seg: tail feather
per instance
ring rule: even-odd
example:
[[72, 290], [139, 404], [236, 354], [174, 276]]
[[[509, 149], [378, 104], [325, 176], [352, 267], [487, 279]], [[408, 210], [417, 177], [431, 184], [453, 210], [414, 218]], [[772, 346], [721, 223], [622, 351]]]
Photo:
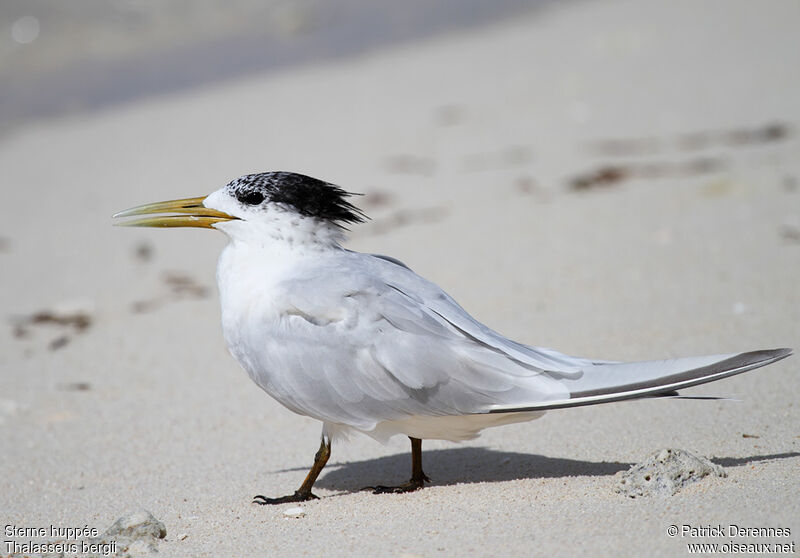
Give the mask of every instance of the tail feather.
[[494, 405], [487, 411], [491, 413], [538, 411], [579, 406], [661, 395], [674, 396], [677, 390], [725, 378], [767, 365], [792, 355], [792, 349], [780, 349], [764, 350], [733, 354], [682, 358], [658, 361], [619, 363], [598, 363], [584, 370], [584, 374], [576, 379], [564, 379], [564, 383], [569, 389], [570, 395], [568, 399], [549, 401], [528, 405]]

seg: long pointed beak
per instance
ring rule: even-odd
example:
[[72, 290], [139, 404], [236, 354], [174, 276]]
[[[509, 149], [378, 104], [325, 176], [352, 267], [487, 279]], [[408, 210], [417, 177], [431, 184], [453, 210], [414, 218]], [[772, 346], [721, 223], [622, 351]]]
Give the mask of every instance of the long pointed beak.
[[221, 211], [205, 207], [203, 203], [206, 197], [199, 197], [160, 202], [138, 206], [115, 214], [112, 218], [117, 218], [165, 213], [174, 215], [161, 215], [114, 223], [118, 226], [163, 227], [169, 228], [174, 227], [185, 227], [214, 228], [213, 224], [238, 219]]

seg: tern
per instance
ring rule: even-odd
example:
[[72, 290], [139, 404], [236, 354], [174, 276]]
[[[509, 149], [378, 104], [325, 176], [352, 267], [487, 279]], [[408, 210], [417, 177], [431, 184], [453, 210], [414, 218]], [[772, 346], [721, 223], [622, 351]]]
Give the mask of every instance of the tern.
[[461, 441], [473, 438], [486, 428], [536, 419], [549, 410], [655, 396], [676, 396], [679, 389], [718, 380], [778, 361], [792, 354], [792, 349], [772, 349], [729, 354], [629, 363], [568, 356], [555, 350], [516, 343], [477, 321], [443, 290], [394, 258], [355, 252], [342, 247], [348, 225], [363, 222], [367, 217], [348, 200], [353, 194], [322, 180], [291, 172], [266, 172], [241, 176], [207, 196], [142, 205], [116, 214], [115, 218], [150, 215], [116, 224], [150, 227], [196, 227], [220, 230], [230, 238], [218, 261], [217, 273], [223, 333], [229, 351], [258, 386], [291, 411], [323, 422], [321, 442], [312, 467], [298, 491], [280, 498], [254, 497], [255, 504], [275, 504], [316, 499], [311, 488], [330, 457], [332, 440], [354, 431], [382, 441], [401, 433], [411, 440], [412, 476], [403, 485], [368, 487], [376, 493], [400, 493], [421, 489], [429, 480], [422, 468], [422, 439]]

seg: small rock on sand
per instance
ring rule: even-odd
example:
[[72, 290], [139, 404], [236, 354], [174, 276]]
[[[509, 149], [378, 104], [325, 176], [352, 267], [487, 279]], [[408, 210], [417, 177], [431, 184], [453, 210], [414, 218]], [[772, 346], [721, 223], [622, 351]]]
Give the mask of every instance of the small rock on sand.
[[705, 458], [697, 456], [685, 450], [668, 448], [659, 451], [640, 463], [632, 466], [629, 470], [617, 473], [618, 481], [614, 491], [632, 498], [644, 496], [672, 496], [684, 487], [710, 475], [721, 477], [727, 477], [727, 473], [718, 465]]
[[[121, 517], [105, 532], [97, 537], [75, 540], [49, 541], [53, 543], [71, 544], [77, 548], [81, 549], [79, 555], [83, 558], [133, 558], [145, 556], [152, 556], [158, 552], [157, 540], [166, 537], [166, 529], [163, 523], [146, 510], [140, 510]], [[58, 556], [76, 556], [72, 553], [43, 554], [23, 552], [9, 555], [9, 558], [20, 558], [24, 557], [39, 558]]]
[[119, 518], [103, 535], [107, 537], [125, 537], [138, 539], [145, 538], [159, 539], [166, 537], [166, 529], [163, 523], [157, 519], [149, 512], [145, 510], [140, 510]]
[[157, 552], [157, 542], [166, 536], [166, 526], [146, 510], [139, 510], [121, 517], [114, 522], [111, 527], [97, 539], [89, 542], [111, 543], [113, 540], [115, 543], [113, 556], [120, 558], [130, 558], [149, 555]]

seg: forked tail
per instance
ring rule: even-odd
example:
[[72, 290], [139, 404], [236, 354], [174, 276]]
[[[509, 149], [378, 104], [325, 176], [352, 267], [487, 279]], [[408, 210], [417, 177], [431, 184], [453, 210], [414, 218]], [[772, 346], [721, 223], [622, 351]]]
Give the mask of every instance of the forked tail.
[[580, 378], [563, 380], [570, 393], [569, 398], [526, 405], [494, 405], [488, 412], [495, 413], [538, 411], [587, 405], [653, 396], [673, 394], [680, 389], [718, 380], [770, 364], [793, 354], [791, 349], [782, 348], [733, 354], [682, 358], [658, 361], [595, 364], [585, 370]]

